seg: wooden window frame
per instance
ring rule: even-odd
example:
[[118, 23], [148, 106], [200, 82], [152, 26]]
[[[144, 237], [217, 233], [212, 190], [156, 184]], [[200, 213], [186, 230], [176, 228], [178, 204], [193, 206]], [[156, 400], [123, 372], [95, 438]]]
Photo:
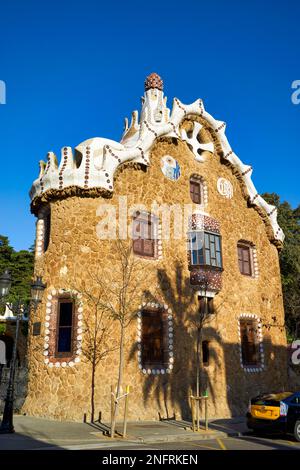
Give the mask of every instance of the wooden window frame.
[[[72, 298], [62, 297], [64, 298], [58, 298], [57, 303], [57, 309], [56, 328], [55, 349], [54, 353], [54, 357], [58, 359], [65, 358], [72, 358], [74, 355], [74, 341], [75, 319], [75, 305], [74, 300], [70, 299]], [[58, 347], [60, 328], [59, 324], [60, 320], [60, 305], [63, 303], [71, 303], [72, 305], [72, 315], [71, 338], [71, 351], [62, 352], [58, 352]], [[67, 328], [71, 328], [69, 327], [64, 327]]]
[[[223, 271], [222, 243], [222, 238], [220, 234], [215, 233], [207, 231], [189, 231], [189, 242], [190, 260], [191, 266], [200, 267], [204, 267], [209, 268], [214, 270]], [[197, 234], [202, 234], [202, 243], [203, 241], [202, 250], [199, 248], [193, 249], [191, 245], [192, 243], [191, 239], [191, 235], [195, 235], [197, 240]], [[197, 253], [196, 258], [197, 262], [193, 264], [193, 253], [195, 250]], [[211, 239], [213, 242], [215, 253], [214, 258], [211, 254], [212, 250], [212, 244]], [[216, 238], [220, 239], [219, 240], [219, 250], [216, 249]], [[217, 253], [220, 255], [220, 265], [217, 265]], [[209, 259], [210, 263], [207, 263], [207, 254], [209, 254]], [[211, 263], [212, 259], [216, 261], [215, 265]], [[202, 251], [202, 255], [199, 255], [199, 251]], [[207, 245], [207, 236], [209, 242]], [[198, 242], [196, 239], [196, 243], [198, 246]], [[201, 258], [203, 258], [203, 262], [201, 262]]]
[[[137, 256], [149, 259], [156, 259], [158, 255], [157, 243], [158, 239], [157, 234], [158, 218], [153, 215], [154, 214], [148, 213], [139, 213], [134, 216], [132, 221], [133, 241], [133, 253]], [[135, 226], [136, 223], [138, 223], [146, 225], [146, 224], [150, 225], [150, 231], [152, 238], [148, 238], [136, 237]], [[150, 255], [145, 249], [145, 241], [150, 241], [152, 246], [152, 251]], [[140, 243], [141, 248], [138, 247]]]
[[[203, 204], [203, 185], [200, 179], [197, 179], [193, 177], [191, 177], [189, 182], [190, 186], [190, 195], [192, 202], [196, 204], [201, 205]], [[194, 191], [194, 190], [197, 185], [198, 189], [198, 193]], [[198, 197], [198, 199], [197, 200], [196, 193]]]
[[[142, 348], [141, 363], [144, 368], [161, 367], [165, 367], [167, 364], [167, 360], [168, 346], [167, 341], [168, 339], [166, 333], [167, 332], [166, 323], [165, 312], [163, 308], [156, 309], [152, 308], [146, 308], [142, 310], [141, 323], [142, 323], [141, 338], [141, 344]], [[145, 312], [149, 314], [150, 318], [155, 313], [160, 315], [161, 331], [160, 335], [161, 347], [161, 356], [158, 360], [154, 360], [152, 357], [150, 358], [145, 357], [144, 346], [145, 342], [144, 321], [145, 316]], [[150, 336], [149, 332], [147, 336]]]
[[[239, 322], [240, 333], [241, 343], [241, 348], [242, 362], [244, 367], [258, 367], [260, 363], [260, 354], [258, 344], [259, 344], [257, 331], [258, 325], [256, 320], [250, 319], [240, 319]], [[247, 330], [249, 328], [253, 329], [253, 340], [249, 342], [249, 330], [247, 333], [247, 343], [244, 342], [244, 329], [246, 325]], [[255, 360], [250, 358], [251, 355], [255, 357]], [[251, 345], [253, 349], [251, 352], [249, 349]]]
[[[238, 242], [237, 245], [238, 263], [240, 274], [245, 275], [243, 276], [253, 277], [253, 271], [254, 273], [253, 264], [253, 247], [250, 243], [242, 242]], [[242, 253], [247, 250], [248, 254], [248, 259], [249, 259], [248, 263], [246, 263], [243, 257], [243, 253], [240, 257], [240, 250], [242, 250]], [[249, 273], [246, 272], [244, 268], [245, 264], [249, 264]]]

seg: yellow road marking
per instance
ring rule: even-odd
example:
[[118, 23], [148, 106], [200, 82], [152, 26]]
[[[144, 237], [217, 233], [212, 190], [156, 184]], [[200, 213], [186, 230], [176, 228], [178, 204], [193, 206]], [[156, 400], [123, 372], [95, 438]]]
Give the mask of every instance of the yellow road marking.
[[204, 448], [214, 450], [218, 450], [216, 451], [220, 450], [218, 448], [204, 445], [197, 444], [191, 443], [187, 441], [185, 442], [187, 446], [191, 445], [192, 446]]
[[216, 438], [216, 442], [217, 441], [219, 445], [222, 450], [227, 450], [227, 449], [224, 443], [223, 442], [220, 438]]
[[287, 441], [289, 440], [285, 441], [286, 442], [291, 445], [294, 446], [296, 445], [296, 443], [292, 441]]

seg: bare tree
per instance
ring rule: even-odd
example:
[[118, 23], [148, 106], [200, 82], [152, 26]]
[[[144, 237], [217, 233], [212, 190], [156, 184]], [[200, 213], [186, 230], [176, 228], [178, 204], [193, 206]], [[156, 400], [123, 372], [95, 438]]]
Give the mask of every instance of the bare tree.
[[108, 312], [111, 318], [119, 323], [119, 335], [118, 346], [119, 354], [117, 383], [116, 392], [114, 398], [114, 409], [111, 430], [111, 437], [114, 437], [117, 417], [118, 417], [119, 405], [123, 383], [125, 354], [126, 331], [131, 322], [135, 318], [143, 300], [143, 293], [140, 286], [145, 283], [146, 277], [151, 285], [151, 277], [153, 273], [153, 283], [156, 280], [155, 273], [148, 269], [149, 265], [149, 261], [133, 255], [133, 250], [132, 241], [126, 241], [118, 239], [113, 243], [114, 263], [113, 267], [104, 265], [101, 270], [101, 275], [96, 277], [96, 283], [99, 287], [100, 296], [99, 297], [99, 304], [102, 310]]
[[[205, 326], [211, 319], [211, 315], [217, 313], [216, 309], [212, 304], [212, 299], [210, 304], [207, 295], [208, 288], [209, 286], [209, 282], [205, 274], [199, 284], [199, 289], [202, 293], [199, 299], [198, 309], [194, 315], [190, 317], [191, 324], [192, 324], [196, 331], [197, 336], [196, 343], [196, 397], [200, 397], [202, 393], [206, 392], [207, 388], [207, 380], [204, 380], [202, 371], [203, 355], [202, 350], [203, 330]], [[196, 416], [197, 424], [197, 428], [199, 428], [199, 407], [200, 403], [197, 399]]]
[[[83, 317], [83, 331], [85, 335], [85, 340], [82, 347], [82, 353], [85, 358], [91, 365], [91, 422], [94, 422], [95, 414], [95, 383], [96, 371], [99, 363], [109, 355], [113, 351], [117, 349], [117, 346], [111, 343], [113, 325], [113, 321], [111, 317], [110, 312], [105, 306], [102, 301], [103, 293], [99, 283], [93, 285], [93, 288], [87, 288], [84, 282], [81, 287], [80, 291], [85, 302], [89, 315]], [[97, 282], [99, 276], [89, 273], [89, 277]]]

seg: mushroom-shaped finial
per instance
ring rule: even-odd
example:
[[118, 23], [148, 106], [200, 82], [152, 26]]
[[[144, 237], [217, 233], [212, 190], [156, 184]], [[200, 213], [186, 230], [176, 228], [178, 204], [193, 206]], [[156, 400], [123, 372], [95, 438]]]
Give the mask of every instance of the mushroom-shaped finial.
[[163, 91], [163, 81], [159, 75], [155, 73], [151, 73], [146, 79], [145, 82], [145, 91], [146, 91], [152, 88], [156, 88], [162, 91]]

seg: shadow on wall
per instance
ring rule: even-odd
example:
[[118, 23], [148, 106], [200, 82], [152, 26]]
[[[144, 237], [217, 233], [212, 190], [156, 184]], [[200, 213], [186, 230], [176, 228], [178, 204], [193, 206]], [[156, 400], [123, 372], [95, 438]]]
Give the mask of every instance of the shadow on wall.
[[[177, 409], [180, 413], [183, 420], [191, 420], [190, 397], [191, 393], [195, 393], [196, 383], [196, 343], [197, 331], [194, 323], [198, 314], [196, 296], [190, 286], [190, 279], [184, 275], [182, 265], [178, 263], [176, 267], [176, 285], [174, 286], [164, 270], [158, 271], [158, 278], [159, 290], [164, 298], [154, 298], [150, 292], [145, 292], [145, 296], [149, 302], [159, 303], [164, 302], [173, 310], [174, 336], [174, 368], [171, 374], [161, 375], [150, 374], [145, 376], [143, 393], [145, 405], [149, 402], [150, 398], [156, 400], [158, 413], [160, 419], [172, 419]], [[209, 325], [204, 325], [202, 332], [202, 340], [209, 341], [209, 367], [201, 366], [200, 378], [202, 394], [207, 388], [209, 395], [209, 418], [225, 415], [238, 416], [246, 414], [249, 399], [259, 393], [286, 390], [287, 384], [287, 373], [286, 350], [284, 346], [273, 346], [270, 335], [264, 335], [265, 368], [263, 372], [245, 372], [240, 363], [240, 343], [225, 343], [217, 330]], [[129, 360], [134, 358], [138, 349], [137, 343], [132, 346]], [[221, 305], [216, 313], [221, 310]]]

